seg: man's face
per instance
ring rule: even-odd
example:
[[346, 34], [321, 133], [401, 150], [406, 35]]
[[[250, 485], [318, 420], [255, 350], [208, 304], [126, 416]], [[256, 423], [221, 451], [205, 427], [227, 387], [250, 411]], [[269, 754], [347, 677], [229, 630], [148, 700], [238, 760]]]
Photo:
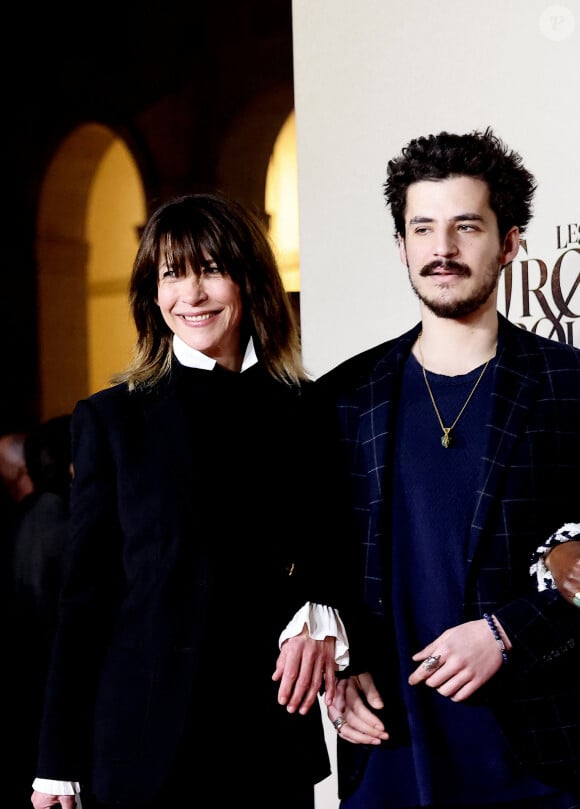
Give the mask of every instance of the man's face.
[[501, 243], [496, 216], [489, 205], [489, 189], [484, 181], [466, 176], [458, 176], [438, 181], [421, 181], [410, 185], [407, 191], [405, 218], [405, 238], [398, 237], [401, 261], [407, 266], [412, 287], [422, 303], [440, 318], [463, 318], [485, 307], [496, 307], [498, 280], [502, 266], [514, 258], [519, 248], [519, 232], [514, 226]]

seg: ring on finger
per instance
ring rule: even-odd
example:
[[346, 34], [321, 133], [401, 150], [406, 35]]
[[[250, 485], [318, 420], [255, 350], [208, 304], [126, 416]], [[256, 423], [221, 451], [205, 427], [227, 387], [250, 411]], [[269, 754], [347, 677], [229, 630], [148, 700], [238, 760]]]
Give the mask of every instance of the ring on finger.
[[422, 664], [422, 668], [428, 672], [431, 672], [438, 668], [441, 655], [431, 655], [425, 659]]
[[332, 721], [332, 723], [338, 734], [340, 730], [345, 723], [346, 725], [346, 720], [344, 716], [340, 715], [336, 719]]

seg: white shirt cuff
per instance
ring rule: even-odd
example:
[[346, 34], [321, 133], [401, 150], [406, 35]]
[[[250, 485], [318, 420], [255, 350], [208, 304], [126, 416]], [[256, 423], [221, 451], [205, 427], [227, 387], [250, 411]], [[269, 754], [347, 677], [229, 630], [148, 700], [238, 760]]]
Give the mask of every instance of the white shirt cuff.
[[80, 793], [80, 784], [77, 782], [61, 781], [39, 778], [35, 778], [32, 785], [32, 788], [37, 791], [50, 795], [72, 795]]
[[336, 638], [335, 660], [339, 671], [345, 670], [349, 663], [349, 648], [346, 630], [337, 610], [324, 605], [307, 602], [295, 615], [281, 634], [279, 640], [280, 647], [284, 641], [301, 633], [305, 624], [307, 625], [310, 637], [316, 640], [322, 640], [329, 635]]

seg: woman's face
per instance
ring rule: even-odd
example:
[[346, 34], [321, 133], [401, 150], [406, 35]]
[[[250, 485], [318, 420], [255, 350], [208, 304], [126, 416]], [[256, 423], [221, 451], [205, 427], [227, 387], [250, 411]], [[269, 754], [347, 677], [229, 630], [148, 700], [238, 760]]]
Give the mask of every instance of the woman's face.
[[241, 343], [242, 301], [240, 287], [209, 255], [205, 254], [206, 262], [196, 274], [189, 266], [186, 275], [180, 276], [166, 264], [163, 254], [158, 271], [157, 303], [168, 327], [189, 346], [216, 360], [220, 365], [230, 370], [240, 371], [243, 356]]

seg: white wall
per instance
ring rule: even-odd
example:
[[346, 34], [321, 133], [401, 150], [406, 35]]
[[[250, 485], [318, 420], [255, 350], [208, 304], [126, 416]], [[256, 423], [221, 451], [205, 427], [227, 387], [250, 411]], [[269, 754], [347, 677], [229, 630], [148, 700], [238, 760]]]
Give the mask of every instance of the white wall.
[[[301, 302], [303, 345], [306, 364], [316, 376], [356, 352], [405, 330], [418, 319], [418, 307], [395, 249], [391, 218], [381, 195], [387, 163], [410, 138], [443, 130], [462, 132], [493, 126], [497, 134], [518, 151], [539, 182], [533, 219], [527, 235], [527, 253], [522, 250], [513, 266], [513, 291], [509, 308], [502, 288], [500, 307], [513, 321], [558, 339], [549, 318], [559, 324], [561, 339], [580, 344], [580, 0], [556, 4], [536, 0], [441, 0], [435, 4], [424, 0], [293, 0], [294, 57], [299, 186]], [[334, 775], [317, 787], [317, 809], [335, 809], [338, 805]], [[531, 289], [537, 288], [544, 298], [532, 293], [524, 298], [521, 278], [527, 270]], [[557, 298], [560, 285], [569, 309]], [[334, 730], [330, 728], [328, 740], [334, 751]], [[562, 255], [560, 272], [552, 270]]]

